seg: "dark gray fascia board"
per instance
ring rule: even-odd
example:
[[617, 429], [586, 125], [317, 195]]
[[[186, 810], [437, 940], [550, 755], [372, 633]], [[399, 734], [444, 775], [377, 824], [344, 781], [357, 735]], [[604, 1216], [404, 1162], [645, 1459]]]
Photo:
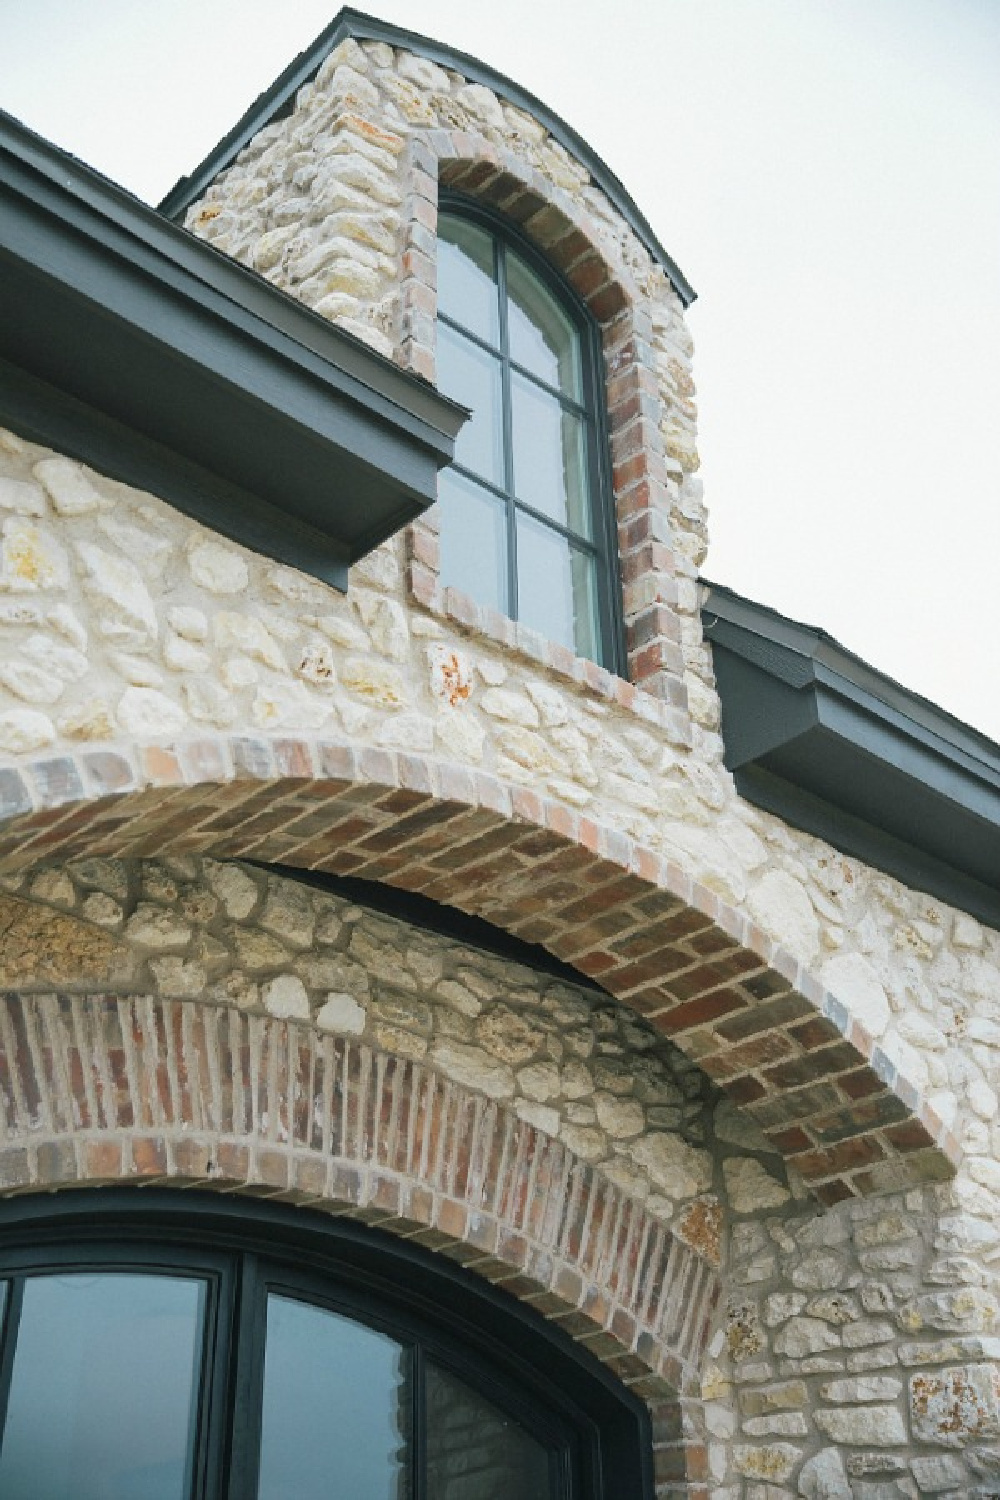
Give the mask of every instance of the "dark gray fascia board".
[[743, 796], [796, 826], [1000, 928], [1000, 746], [863, 662], [822, 631], [797, 622], [711, 583], [701, 612], [706, 638], [711, 642], [721, 702], [726, 761]]
[[26, 390], [0, 410], [22, 435], [57, 447], [115, 478], [138, 484], [246, 544], [344, 587], [347, 567], [435, 500], [437, 471], [450, 460], [465, 410], [181, 228], [0, 112], [0, 356], [8, 395], [22, 373]]
[[475, 58], [429, 38], [345, 6], [308, 48], [298, 54], [272, 85], [253, 102], [243, 116], [190, 174], [180, 178], [159, 204], [161, 213], [179, 221], [193, 203], [200, 199], [215, 178], [228, 167], [261, 129], [291, 112], [297, 91], [312, 79], [330, 52], [346, 38], [382, 42], [409, 50], [496, 92], [515, 106], [534, 116], [565, 149], [584, 165], [657, 263], [662, 267], [685, 307], [695, 300], [697, 293], [660, 241], [622, 182], [576, 131], [525, 88]]

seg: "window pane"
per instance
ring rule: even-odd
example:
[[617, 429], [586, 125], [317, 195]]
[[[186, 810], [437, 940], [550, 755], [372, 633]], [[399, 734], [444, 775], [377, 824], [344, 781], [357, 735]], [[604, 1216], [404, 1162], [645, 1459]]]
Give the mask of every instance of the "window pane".
[[578, 400], [582, 399], [579, 335], [571, 319], [537, 277], [513, 251], [507, 251], [508, 331], [511, 358], [551, 385]]
[[410, 1389], [408, 1352], [388, 1337], [327, 1310], [273, 1294], [268, 1299], [258, 1500], [383, 1500], [404, 1500], [409, 1494], [409, 1431]]
[[511, 381], [514, 485], [517, 498], [577, 533], [589, 538], [592, 533], [589, 494], [586, 478], [585, 430], [581, 419], [565, 410], [557, 399], [513, 373]]
[[499, 342], [498, 291], [494, 273], [494, 251], [492, 238], [483, 230], [471, 223], [442, 214], [439, 219], [437, 282], [439, 310], [496, 347]]
[[440, 569], [442, 583], [467, 593], [479, 603], [504, 613], [508, 612], [506, 507], [505, 503], [451, 469], [440, 473], [438, 493], [441, 510], [441, 548]]
[[517, 517], [518, 619], [551, 640], [569, 647], [582, 656], [600, 661], [598, 618], [593, 558], [573, 548], [561, 535], [520, 512]]
[[26, 1278], [0, 1466], [0, 1495], [41, 1500], [189, 1500], [205, 1304], [205, 1283], [190, 1279], [104, 1272]]
[[458, 1379], [428, 1363], [426, 1374], [428, 1500], [549, 1500], [554, 1495], [549, 1451], [506, 1414]]
[[438, 328], [437, 368], [439, 389], [472, 410], [472, 417], [464, 424], [456, 443], [455, 462], [502, 487], [503, 479], [501, 366], [499, 360], [439, 322]]

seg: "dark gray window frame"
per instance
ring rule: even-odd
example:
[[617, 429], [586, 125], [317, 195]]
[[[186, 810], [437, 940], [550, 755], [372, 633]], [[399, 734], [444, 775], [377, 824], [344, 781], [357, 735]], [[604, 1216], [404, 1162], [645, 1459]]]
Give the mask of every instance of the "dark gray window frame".
[[[331, 1309], [406, 1342], [478, 1390], [552, 1449], [559, 1500], [653, 1500], [652, 1426], [647, 1408], [586, 1350], [533, 1309], [421, 1246], [351, 1220], [293, 1209], [278, 1203], [127, 1186], [0, 1201], [0, 1279], [86, 1268], [206, 1276], [210, 1289], [195, 1454], [194, 1500], [244, 1500], [255, 1492], [257, 1456], [248, 1415], [263, 1364], [261, 1291], [271, 1287]], [[6, 1407], [14, 1348], [9, 1310], [0, 1327], [0, 1422]], [[425, 1500], [418, 1482], [410, 1500]], [[418, 1451], [423, 1440], [418, 1426], [413, 1436]]]
[[[499, 247], [497, 263], [500, 309], [500, 351], [439, 310], [438, 320], [478, 347], [500, 357], [502, 374], [504, 483], [502, 487], [452, 461], [452, 469], [505, 503], [506, 519], [508, 600], [513, 604], [509, 617], [518, 620], [516, 514], [528, 516], [594, 558], [600, 647], [598, 664], [622, 678], [626, 675], [625, 628], [605, 389], [603, 346], [599, 325], [579, 297], [515, 225], [469, 196], [442, 189], [438, 211], [473, 223], [489, 234]], [[511, 374], [513, 370], [583, 419], [587, 448], [587, 493], [592, 519], [593, 539], [587, 539], [515, 497], [513, 483]], [[582, 402], [577, 402], [539, 379], [537, 375], [510, 357], [508, 327], [505, 248], [509, 246], [526, 263], [572, 322], [580, 339]]]

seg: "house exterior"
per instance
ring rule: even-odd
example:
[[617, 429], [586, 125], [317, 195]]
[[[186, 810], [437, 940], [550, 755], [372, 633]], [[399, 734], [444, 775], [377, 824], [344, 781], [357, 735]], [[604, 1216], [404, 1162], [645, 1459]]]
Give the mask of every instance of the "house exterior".
[[[5, 1279], [0, 1494], [26, 1495], [41, 1463], [52, 1493], [167, 1496], [706, 1497], [1000, 1496], [1000, 1345], [997, 1341], [1000, 751], [828, 640], [701, 579], [707, 545], [685, 310], [694, 293], [614, 174], [540, 101], [447, 47], [345, 10], [156, 214], [8, 121], [0, 139], [0, 340], [0, 977], [0, 1273]], [[69, 1372], [53, 1395], [43, 1381], [57, 1347]]]

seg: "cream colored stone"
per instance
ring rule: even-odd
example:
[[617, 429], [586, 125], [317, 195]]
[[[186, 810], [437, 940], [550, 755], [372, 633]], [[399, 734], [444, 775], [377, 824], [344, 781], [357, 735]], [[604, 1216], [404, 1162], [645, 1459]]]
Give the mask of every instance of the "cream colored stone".
[[733, 1462], [738, 1472], [749, 1480], [774, 1481], [780, 1484], [790, 1477], [801, 1457], [803, 1451], [787, 1443], [781, 1442], [756, 1446], [736, 1445], [733, 1450]]
[[164, 680], [164, 675], [148, 657], [112, 649], [108, 651], [108, 661], [118, 676], [131, 685], [138, 687], [162, 687]]
[[848, 1480], [842, 1456], [836, 1447], [828, 1447], [816, 1454], [803, 1465], [798, 1477], [798, 1494], [808, 1500], [852, 1500], [853, 1491]]
[[103, 498], [84, 470], [73, 461], [62, 457], [49, 457], [34, 464], [33, 472], [44, 486], [57, 513], [64, 517], [73, 517], [92, 513], [106, 508], [111, 503]]
[[30, 709], [17, 709], [0, 713], [0, 751], [9, 754], [25, 754], [51, 744], [55, 741], [56, 733], [51, 719], [39, 711]]
[[494, 1099], [511, 1099], [515, 1093], [514, 1077], [510, 1068], [478, 1047], [465, 1045], [450, 1041], [437, 1041], [431, 1049], [431, 1060], [446, 1076]]
[[362, 698], [383, 707], [394, 708], [403, 705], [408, 699], [408, 691], [402, 674], [397, 667], [379, 661], [351, 656], [342, 669], [341, 682], [344, 688]]
[[366, 1012], [353, 996], [345, 993], [329, 993], [316, 1018], [317, 1027], [324, 1031], [350, 1035], [362, 1035], [366, 1022]]
[[816, 1426], [835, 1443], [879, 1447], [901, 1446], [907, 1442], [907, 1433], [901, 1415], [895, 1406], [857, 1406], [852, 1408], [820, 1409], [813, 1415]]
[[318, 729], [328, 722], [333, 712], [331, 705], [312, 695], [301, 682], [270, 681], [259, 685], [251, 709], [254, 724], [263, 729], [282, 728], [296, 728], [302, 730]]
[[[507, 689], [491, 688], [482, 694], [481, 706], [484, 711], [493, 718], [529, 729], [536, 729], [540, 722], [539, 712], [535, 705], [526, 694]], [[550, 754], [546, 748], [545, 753]]]
[[594, 1095], [594, 1104], [598, 1124], [612, 1139], [619, 1140], [632, 1139], [641, 1133], [645, 1125], [645, 1114], [642, 1106], [635, 1101], [618, 1097], [612, 1094], [599, 1092]]
[[221, 902], [228, 916], [233, 919], [241, 921], [248, 917], [258, 902], [260, 892], [257, 882], [239, 866], [234, 864], [219, 864], [213, 861], [206, 861], [204, 865], [205, 878], [211, 889]]
[[163, 660], [172, 671], [182, 672], [207, 673], [211, 665], [211, 657], [188, 640], [171, 632], [164, 643], [163, 650]]
[[405, 661], [409, 653], [409, 635], [406, 618], [403, 609], [397, 602], [366, 590], [355, 590], [353, 601], [374, 649], [394, 661]]
[[268, 981], [262, 986], [261, 995], [264, 1008], [272, 1015], [280, 1019], [308, 1019], [310, 1013], [307, 993], [301, 980], [296, 975], [282, 974]]
[[677, 1136], [656, 1132], [646, 1135], [630, 1148], [631, 1159], [646, 1171], [655, 1187], [673, 1199], [685, 1199], [707, 1191], [712, 1181], [712, 1162], [708, 1152], [690, 1145]]
[[754, 919], [803, 962], [810, 963], [816, 958], [820, 947], [819, 925], [815, 911], [801, 885], [790, 875], [783, 871], [771, 870], [749, 891], [748, 904]]
[[29, 518], [12, 516], [3, 521], [0, 539], [3, 560], [0, 569], [0, 591], [19, 593], [66, 588], [69, 582], [69, 568], [66, 550], [50, 529]]
[[208, 618], [202, 610], [191, 606], [174, 606], [167, 611], [167, 622], [171, 630], [182, 639], [197, 644], [203, 644], [208, 638]]
[[737, 1213], [753, 1213], [781, 1206], [789, 1200], [791, 1194], [757, 1159], [730, 1157], [723, 1162], [723, 1174], [731, 1205]]
[[324, 614], [306, 622], [311, 624], [336, 645], [354, 650], [364, 650], [368, 645], [368, 636], [355, 622], [343, 616], [332, 614]]
[[11, 693], [27, 702], [48, 705], [55, 703], [64, 693], [66, 685], [65, 681], [32, 662], [20, 659], [0, 663], [0, 683]]
[[885, 990], [871, 963], [859, 953], [849, 953], [831, 958], [823, 966], [820, 976], [823, 983], [865, 1027], [876, 1038], [883, 1036], [889, 1024], [891, 1012]]
[[114, 732], [111, 705], [100, 697], [89, 697], [83, 701], [72, 706], [58, 717], [57, 726], [59, 733], [70, 739], [99, 740], [111, 738]]
[[59, 604], [49, 611], [45, 618], [47, 624], [67, 640], [76, 649], [81, 652], [87, 652], [88, 636], [87, 630], [74, 611], [67, 604]]
[[306, 642], [298, 655], [296, 673], [305, 681], [316, 687], [333, 687], [336, 683], [336, 669], [334, 653], [326, 643], [318, 639]]
[[192, 718], [198, 721], [212, 724], [220, 728], [229, 728], [237, 722], [238, 708], [230, 693], [208, 676], [189, 677], [183, 684], [182, 689], [185, 707]]
[[46, 510], [44, 493], [38, 484], [28, 481], [18, 480], [0, 475], [0, 509], [22, 515], [37, 516], [44, 515]]
[[236, 650], [262, 663], [272, 670], [280, 673], [288, 670], [285, 656], [264, 623], [257, 616], [228, 611], [220, 611], [213, 618], [213, 638], [215, 646], [221, 650]]
[[173, 950], [178, 951], [187, 949], [192, 937], [192, 927], [171, 910], [146, 902], [141, 902], [126, 923], [126, 933], [130, 941], [140, 946], [160, 952]]
[[119, 727], [126, 733], [141, 738], [155, 738], [172, 735], [181, 732], [188, 722], [187, 715], [179, 705], [155, 689], [140, 687], [129, 687], [123, 692], [116, 707], [115, 714]]
[[92, 543], [78, 542], [75, 547], [84, 571], [84, 585], [87, 591], [114, 622], [119, 622], [140, 635], [156, 639], [158, 632], [156, 609], [148, 589], [136, 566], [126, 558], [114, 555]]
[[530, 1100], [518, 1099], [515, 1103], [515, 1111], [518, 1117], [528, 1124], [550, 1136], [555, 1137], [559, 1131], [560, 1119], [558, 1110], [546, 1106]]
[[188, 564], [192, 580], [199, 587], [204, 588], [214, 595], [231, 595], [245, 591], [249, 584], [249, 570], [243, 557], [233, 549], [212, 541], [198, 541], [188, 548]]

